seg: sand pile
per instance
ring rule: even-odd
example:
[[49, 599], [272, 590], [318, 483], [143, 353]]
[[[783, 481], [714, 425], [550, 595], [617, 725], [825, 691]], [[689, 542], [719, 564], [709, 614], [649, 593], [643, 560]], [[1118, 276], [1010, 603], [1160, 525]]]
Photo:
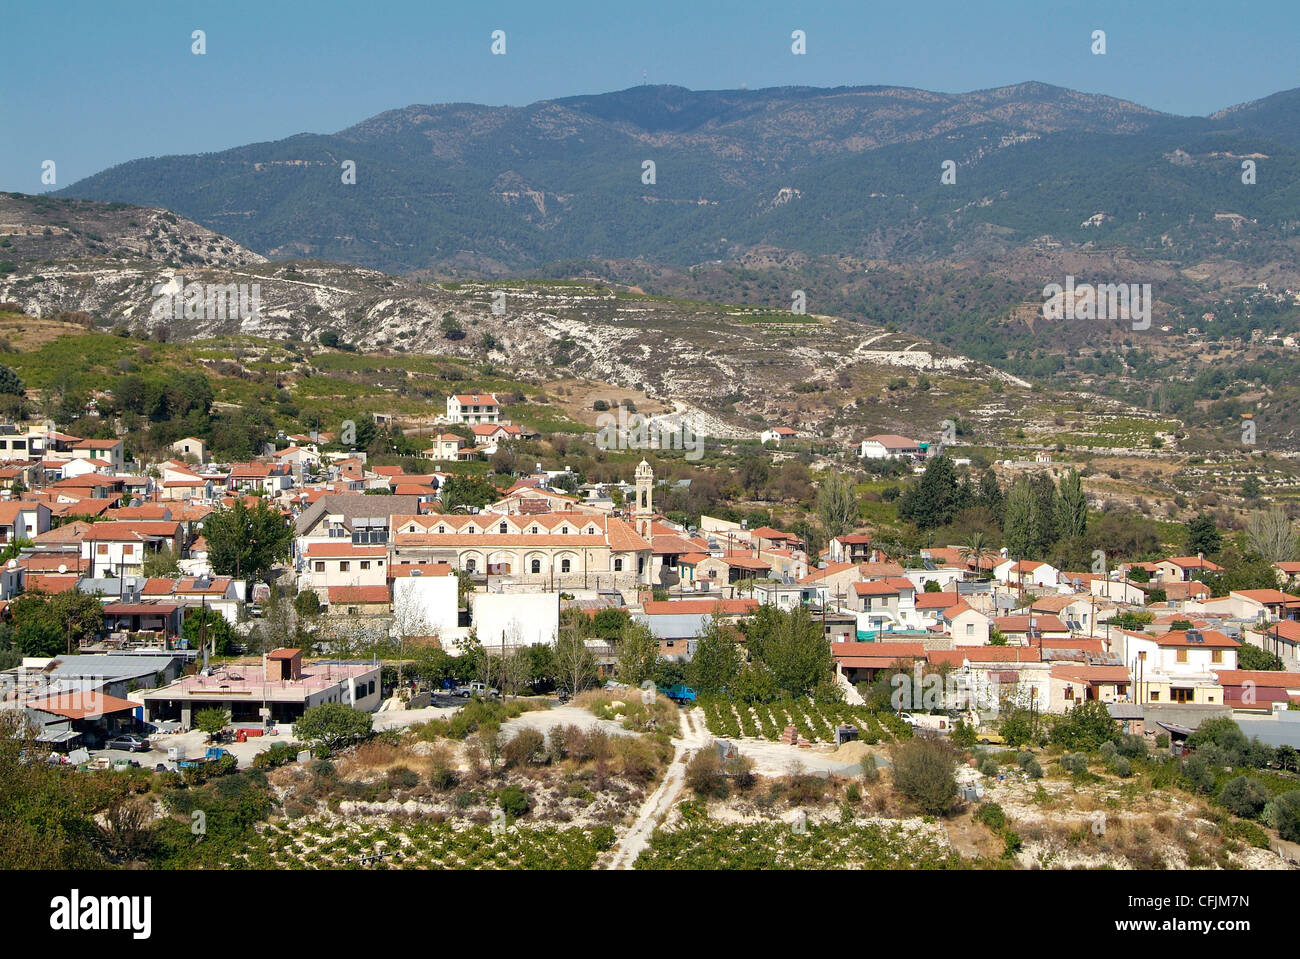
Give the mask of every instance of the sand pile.
[[872, 747], [863, 742], [854, 740], [844, 744], [830, 754], [829, 759], [847, 764], [859, 764], [863, 757], [873, 755]]

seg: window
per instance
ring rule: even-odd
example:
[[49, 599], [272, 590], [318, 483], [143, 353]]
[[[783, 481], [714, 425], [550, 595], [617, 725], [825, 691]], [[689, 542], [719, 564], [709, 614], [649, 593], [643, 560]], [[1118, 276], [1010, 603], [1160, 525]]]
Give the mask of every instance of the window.
[[326, 565], [324, 561], [315, 561], [314, 568], [315, 572], [319, 573], [323, 573], [326, 571], [325, 566]]
[[98, 555], [108, 555], [108, 544], [97, 544], [97, 548], [96, 551]]
[[974, 636], [974, 624], [969, 622], [966, 626], [966, 636]]
[[445, 525], [440, 525], [437, 527], [437, 531], [440, 535], [446, 532]]
[[370, 570], [370, 561], [360, 561], [359, 565], [361, 570]]
[[621, 558], [615, 558], [613, 562], [613, 568], [615, 572], [622, 572], [624, 567], [624, 560]]
[[508, 530], [508, 526], [506, 522], [502, 521], [499, 525], [498, 530], [500, 534], [505, 534]]
[[563, 559], [561, 562], [561, 573], [569, 573], [571, 569], [571, 560], [567, 559]]
[[561, 535], [567, 535], [569, 531], [567, 526], [562, 526], [559, 531]]
[[465, 564], [465, 568], [467, 572], [472, 573], [476, 572], [476, 560], [472, 559], [468, 559]]
[[1182, 649], [1178, 649], [1176, 653], [1176, 661], [1179, 663], [1184, 663], [1188, 662], [1188, 654], [1186, 648]]
[[1152, 691], [1149, 697], [1151, 702], [1156, 702], [1160, 701], [1160, 695], [1158, 691]]
[[1194, 690], [1189, 688], [1171, 688], [1171, 698], [1174, 702], [1183, 703], [1192, 702], [1194, 699]]
[[350, 561], [340, 561], [339, 566], [339, 572], [346, 572], [350, 570]]
[[1074, 690], [1072, 686], [1067, 686], [1065, 690], [1065, 694], [1064, 698], [1068, 701], [1074, 701]]
[[1222, 663], [1222, 651], [1217, 649], [1211, 651], [1211, 659], [1213, 663]]

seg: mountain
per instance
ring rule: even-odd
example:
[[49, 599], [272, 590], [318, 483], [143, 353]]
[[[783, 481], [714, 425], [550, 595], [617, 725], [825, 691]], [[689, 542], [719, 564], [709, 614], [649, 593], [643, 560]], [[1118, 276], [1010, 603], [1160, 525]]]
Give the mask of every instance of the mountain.
[[[953, 95], [890, 86], [709, 91], [655, 85], [505, 108], [465, 104], [423, 105], [385, 112], [332, 135], [305, 134], [211, 154], [140, 159], [98, 173], [60, 191], [67, 197], [166, 207], [271, 258], [307, 257], [347, 262], [387, 271], [497, 275], [530, 271], [560, 261], [609, 257], [677, 265], [736, 259], [764, 247], [816, 255], [842, 254], [923, 263], [954, 257], [1005, 256], [1046, 238], [1070, 248], [1123, 247], [1165, 260], [1192, 263], [1215, 257], [1295, 268], [1300, 205], [1300, 89], [1200, 118], [1170, 116], [1124, 101], [1033, 82]], [[1257, 183], [1242, 184], [1243, 159], [1258, 163]], [[944, 161], [955, 163], [956, 183], [940, 183]], [[343, 183], [344, 161], [356, 162], [356, 183]], [[654, 182], [642, 182], [646, 160], [654, 162]]]

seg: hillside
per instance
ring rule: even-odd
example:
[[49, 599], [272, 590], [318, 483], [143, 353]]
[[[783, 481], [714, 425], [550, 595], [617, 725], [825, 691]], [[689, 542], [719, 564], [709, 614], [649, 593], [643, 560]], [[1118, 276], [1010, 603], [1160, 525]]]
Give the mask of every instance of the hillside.
[[[325, 258], [398, 273], [429, 269], [483, 276], [531, 271], [553, 261], [600, 256], [685, 264], [740, 257], [760, 247], [918, 262], [968, 255], [1004, 256], [1045, 238], [1074, 248], [1120, 245], [1183, 264], [1220, 256], [1260, 266], [1276, 262], [1296, 276], [1296, 225], [1300, 220], [1300, 136], [1293, 123], [1300, 91], [1291, 91], [1203, 118], [1174, 117], [1119, 100], [1033, 83], [954, 95], [891, 87], [704, 91], [657, 85], [507, 108], [462, 104], [411, 106], [381, 114], [331, 135], [305, 134], [212, 154], [139, 159], [102, 172], [63, 189], [62, 196], [167, 207], [268, 256]], [[1260, 173], [1252, 187], [1240, 182], [1242, 157], [1256, 158]], [[940, 184], [941, 164], [956, 163], [956, 183]], [[356, 184], [342, 183], [341, 164], [356, 161]], [[655, 162], [654, 183], [642, 182], [645, 160]]]

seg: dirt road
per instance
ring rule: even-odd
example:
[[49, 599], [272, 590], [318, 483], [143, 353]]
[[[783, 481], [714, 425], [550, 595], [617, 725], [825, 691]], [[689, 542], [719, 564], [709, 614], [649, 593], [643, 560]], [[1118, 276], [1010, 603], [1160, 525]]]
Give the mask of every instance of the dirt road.
[[703, 709], [696, 708], [679, 714], [681, 736], [673, 740], [675, 750], [673, 760], [659, 786], [643, 803], [632, 826], [619, 843], [607, 868], [615, 870], [632, 869], [641, 852], [645, 849], [654, 830], [664, 821], [683, 788], [686, 765], [693, 751], [710, 746], [712, 739], [707, 730]]

